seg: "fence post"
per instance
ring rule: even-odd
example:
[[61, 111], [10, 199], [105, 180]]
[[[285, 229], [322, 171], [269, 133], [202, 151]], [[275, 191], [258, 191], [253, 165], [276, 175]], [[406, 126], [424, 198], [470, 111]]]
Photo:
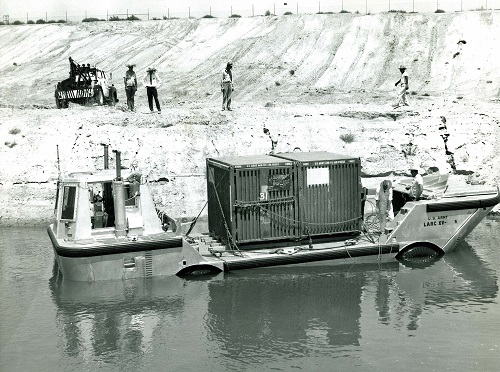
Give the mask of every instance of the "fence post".
[[47, 12], [46, 13], [46, 21], [45, 19], [46, 23], [48, 21]]
[[109, 13], [107, 9], [106, 21], [109, 21]]
[[318, 2], [319, 8], [318, 13], [321, 13], [321, 8], [320, 1]]
[[296, 13], [298, 16], [299, 12], [299, 7], [298, 9], [299, 6], [297, 1], [296, 9]]
[[188, 18], [190, 19], [191, 18], [190, 15], [190, 7], [188, 7]]
[[27, 24], [29, 20], [28, 16], [28, 13], [26, 13], [26, 22]]
[[148, 14], [147, 12], [148, 18], [148, 22], [150, 18], [149, 8], [148, 10]]

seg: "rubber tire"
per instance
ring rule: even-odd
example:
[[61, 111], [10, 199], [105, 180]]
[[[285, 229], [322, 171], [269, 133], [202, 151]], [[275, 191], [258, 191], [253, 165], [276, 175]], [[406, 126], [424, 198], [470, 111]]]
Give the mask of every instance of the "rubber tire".
[[108, 102], [110, 106], [115, 106], [117, 102], [116, 90], [112, 89], [112, 91], [110, 88], [110, 98]]
[[95, 89], [95, 93], [94, 98], [95, 102], [100, 106], [104, 105], [104, 97], [103, 93], [102, 88], [99, 87]]
[[55, 98], [56, 108], [59, 109], [64, 108], [64, 103], [62, 99], [61, 101], [58, 97], [58, 90], [56, 90], [55, 93]]
[[424, 268], [429, 267], [442, 258], [443, 254], [430, 247], [426, 246], [415, 245], [401, 254], [396, 257], [400, 263], [407, 267], [412, 268]]

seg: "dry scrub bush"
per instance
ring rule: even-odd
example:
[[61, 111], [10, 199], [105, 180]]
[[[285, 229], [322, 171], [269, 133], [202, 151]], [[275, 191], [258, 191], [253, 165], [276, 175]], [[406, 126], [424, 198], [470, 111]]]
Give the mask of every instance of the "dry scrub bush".
[[351, 132], [347, 133], [344, 133], [339, 136], [339, 137], [343, 142], [348, 144], [354, 142], [355, 140], [355, 134]]

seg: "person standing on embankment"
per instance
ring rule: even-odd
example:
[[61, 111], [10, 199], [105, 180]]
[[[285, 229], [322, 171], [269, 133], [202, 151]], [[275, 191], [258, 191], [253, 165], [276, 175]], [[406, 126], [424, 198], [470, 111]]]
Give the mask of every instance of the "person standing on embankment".
[[232, 67], [232, 63], [228, 62], [222, 74], [221, 86], [221, 90], [223, 94], [223, 98], [222, 109], [223, 111], [227, 109], [227, 110], [231, 111], [232, 93], [234, 89], [233, 86]]
[[409, 81], [408, 74], [404, 65], [401, 65], [399, 69], [401, 73], [401, 77], [400, 78], [395, 84], [396, 87], [400, 86], [399, 87], [398, 97], [395, 105], [394, 108], [397, 108], [401, 106], [409, 106], [408, 102], [407, 101], [407, 92], [409, 88]]
[[153, 99], [154, 99], [158, 113], [161, 114], [161, 109], [158, 97], [157, 89], [161, 84], [161, 80], [158, 75], [155, 67], [149, 67], [146, 74], [143, 79], [143, 83], [147, 90], [148, 103], [151, 114], [154, 112], [153, 107]]

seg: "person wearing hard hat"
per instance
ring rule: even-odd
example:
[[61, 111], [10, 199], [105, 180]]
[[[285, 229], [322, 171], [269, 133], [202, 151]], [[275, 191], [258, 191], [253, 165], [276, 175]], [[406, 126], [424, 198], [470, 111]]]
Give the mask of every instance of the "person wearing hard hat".
[[415, 166], [409, 169], [413, 178], [413, 181], [411, 185], [406, 187], [407, 190], [409, 190], [409, 194], [412, 199], [418, 201], [420, 198], [423, 192], [423, 179], [422, 175], [419, 174], [419, 167]]
[[394, 108], [397, 108], [404, 105], [405, 106], [409, 106], [408, 102], [407, 101], [407, 92], [409, 88], [408, 78], [408, 74], [404, 65], [401, 65], [399, 69], [401, 73], [401, 77], [400, 78], [395, 84], [395, 86], [400, 88], [399, 89], [398, 96], [396, 104]]
[[127, 99], [127, 106], [130, 111], [135, 111], [134, 102], [134, 98], [137, 88], [137, 81], [136, 74], [133, 69], [136, 64], [127, 64], [128, 69], [125, 74], [124, 79], [125, 90]]
[[232, 62], [228, 62], [225, 69], [223, 70], [221, 84], [221, 91], [223, 95], [223, 99], [222, 108], [223, 111], [227, 109], [227, 110], [231, 111], [231, 107], [232, 93], [234, 89], [233, 87], [232, 66]]
[[158, 98], [157, 87], [159, 87], [161, 83], [161, 80], [158, 75], [157, 71], [155, 67], [148, 67], [146, 74], [143, 78], [143, 83], [147, 90], [147, 93], [149, 108], [152, 114], [153, 112], [153, 98], [156, 105], [157, 111], [158, 109], [158, 114], [161, 114], [161, 110], [160, 105]]
[[384, 232], [385, 228], [387, 222], [392, 220], [394, 217], [393, 207], [392, 203], [393, 197], [392, 182], [389, 180], [383, 180], [377, 187], [375, 196], [376, 206], [376, 212], [379, 219], [380, 227], [381, 232]]

